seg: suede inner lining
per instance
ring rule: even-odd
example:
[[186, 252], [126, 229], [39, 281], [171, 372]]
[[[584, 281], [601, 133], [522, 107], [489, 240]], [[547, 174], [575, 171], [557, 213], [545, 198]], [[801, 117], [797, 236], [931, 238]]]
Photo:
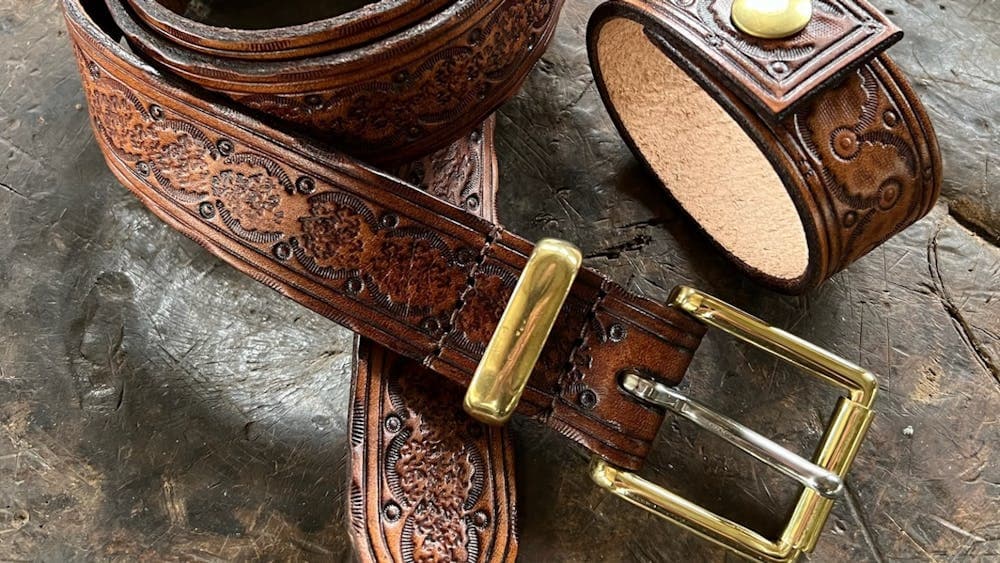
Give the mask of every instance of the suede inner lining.
[[628, 19], [614, 19], [602, 27], [597, 43], [597, 53], [607, 94], [624, 127], [659, 179], [694, 219], [721, 245], [751, 268], [777, 278], [791, 280], [803, 275], [808, 265], [809, 253], [804, 228], [794, 205], [781, 180], [768, 160], [739, 124], [692, 79], [649, 40], [640, 24]]

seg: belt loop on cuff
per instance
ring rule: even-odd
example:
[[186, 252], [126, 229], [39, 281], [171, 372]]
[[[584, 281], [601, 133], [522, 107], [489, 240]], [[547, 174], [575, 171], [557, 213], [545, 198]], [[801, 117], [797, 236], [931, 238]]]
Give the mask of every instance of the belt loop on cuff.
[[476, 420], [493, 425], [501, 425], [507, 422], [513, 413], [582, 263], [582, 254], [574, 244], [558, 239], [541, 239], [533, 250], [469, 385], [463, 403], [465, 411]]

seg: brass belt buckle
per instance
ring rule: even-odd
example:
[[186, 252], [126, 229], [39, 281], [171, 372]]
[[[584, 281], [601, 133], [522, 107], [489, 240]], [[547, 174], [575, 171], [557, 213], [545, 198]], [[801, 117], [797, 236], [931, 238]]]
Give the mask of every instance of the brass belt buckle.
[[591, 476], [598, 485], [632, 503], [751, 559], [765, 561], [795, 561], [801, 554], [812, 551], [833, 506], [836, 490], [852, 464], [870, 424], [877, 383], [873, 374], [845, 360], [695, 289], [681, 286], [674, 290], [670, 305], [684, 311], [705, 324], [722, 330], [784, 360], [845, 391], [847, 395], [838, 400], [832, 421], [827, 428], [814, 459], [815, 467], [787, 451], [771, 450], [767, 440], [753, 433], [746, 442], [743, 427], [694, 403], [662, 386], [635, 374], [623, 374], [622, 387], [638, 399], [670, 408], [688, 417], [806, 485], [785, 528], [777, 540], [769, 539], [744, 526], [722, 517], [629, 471], [622, 470], [596, 457], [591, 464]]
[[[597, 484], [628, 501], [676, 523], [749, 558], [766, 561], [794, 561], [800, 554], [812, 551], [869, 426], [877, 385], [874, 375], [857, 366], [697, 290], [681, 286], [674, 290], [670, 305], [688, 313], [701, 322], [731, 334], [845, 390], [848, 396], [839, 398], [834, 416], [813, 461], [806, 460], [742, 425], [637, 372], [622, 373], [620, 387], [639, 401], [669, 409], [714, 433], [806, 486], [787, 526], [776, 541], [718, 515], [636, 475], [596, 458], [591, 462], [591, 475]], [[539, 242], [528, 261], [466, 393], [463, 406], [471, 416], [489, 424], [504, 424], [513, 412], [582, 262], [579, 250], [565, 241], [546, 239]]]

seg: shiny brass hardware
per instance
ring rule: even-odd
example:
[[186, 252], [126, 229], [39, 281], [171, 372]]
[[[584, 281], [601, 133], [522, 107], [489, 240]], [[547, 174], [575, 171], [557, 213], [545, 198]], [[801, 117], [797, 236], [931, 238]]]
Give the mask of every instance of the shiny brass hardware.
[[[698, 290], [682, 286], [675, 289], [670, 305], [688, 313], [703, 323], [726, 332], [790, 363], [825, 382], [840, 388], [847, 394], [839, 398], [833, 416], [812, 462], [844, 479], [857, 453], [873, 417], [872, 405], [877, 392], [877, 382], [873, 374], [831, 353], [777, 328]], [[751, 559], [761, 561], [795, 561], [802, 554], [813, 550], [835, 501], [810, 488], [804, 489], [784, 530], [777, 539], [770, 539], [744, 526], [722, 517], [690, 501], [631, 472], [620, 469], [596, 457], [591, 464], [590, 475], [598, 485], [632, 503]]]
[[465, 411], [474, 418], [490, 425], [502, 425], [510, 418], [516, 408], [527, 382], [582, 263], [582, 256], [579, 250], [569, 242], [556, 239], [544, 239], [538, 242], [529, 258], [496, 329], [484, 353], [466, 393], [463, 403]]
[[746, 34], [760, 38], [777, 39], [791, 36], [799, 32], [807, 26], [812, 16], [812, 0], [734, 0], [731, 10], [731, 18], [735, 27]]

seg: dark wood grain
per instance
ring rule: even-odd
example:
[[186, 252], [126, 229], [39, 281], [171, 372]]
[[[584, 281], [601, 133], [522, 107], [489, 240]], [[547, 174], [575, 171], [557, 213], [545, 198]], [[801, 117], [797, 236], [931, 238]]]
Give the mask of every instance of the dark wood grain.
[[[37, 0], [0, 0], [0, 440], [0, 560], [261, 559], [350, 560], [346, 524], [346, 418], [351, 334], [226, 267], [152, 217], [107, 171], [90, 131], [80, 86], [56, 4]], [[593, 0], [577, 0], [566, 7], [559, 34], [518, 98], [501, 109], [498, 127], [502, 189], [498, 206], [503, 223], [527, 237], [558, 236], [579, 242], [590, 263], [650, 298], [663, 299], [676, 282], [698, 285], [872, 369], [882, 376], [879, 413], [850, 479], [848, 501], [839, 503], [812, 560], [987, 560], [1000, 556], [1000, 297], [1000, 184], [997, 157], [1000, 152], [1000, 4], [970, 0], [941, 3], [888, 0], [877, 5], [908, 34], [890, 53], [910, 75], [937, 125], [945, 161], [945, 195], [931, 215], [805, 297], [789, 298], [755, 287], [725, 263], [660, 194], [617, 137], [592, 85], [582, 35]], [[586, 461], [569, 443], [535, 425], [516, 422], [522, 559], [526, 560], [719, 561], [728, 556], [694, 537], [602, 493], [585, 476]], [[701, 350], [684, 388], [692, 395], [808, 453], [831, 410], [830, 394], [773, 361], [713, 333]], [[647, 474], [762, 530], [775, 529], [795, 492], [789, 483], [681, 422], [665, 424]]]

